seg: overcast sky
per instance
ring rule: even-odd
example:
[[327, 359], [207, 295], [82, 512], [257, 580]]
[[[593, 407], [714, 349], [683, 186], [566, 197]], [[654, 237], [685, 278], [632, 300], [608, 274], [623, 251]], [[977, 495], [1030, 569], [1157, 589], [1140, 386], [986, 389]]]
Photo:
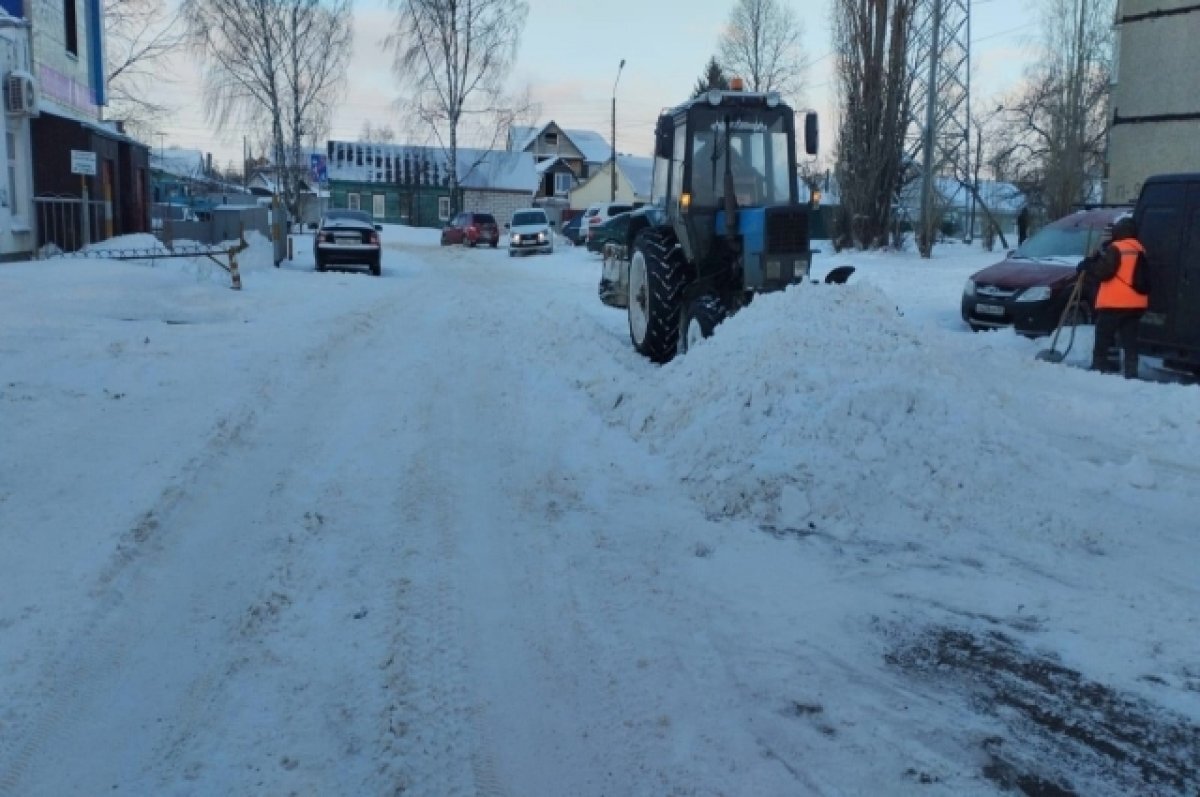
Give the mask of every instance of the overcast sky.
[[[620, 59], [627, 60], [617, 88], [617, 146], [622, 151], [647, 155], [657, 112], [688, 97], [709, 56], [716, 52], [718, 38], [734, 0], [529, 0], [529, 13], [511, 83], [514, 88], [528, 87], [542, 111], [537, 122], [554, 120], [564, 127], [591, 129], [609, 136], [612, 89]], [[366, 121], [403, 130], [402, 114], [394, 105], [401, 89], [390, 68], [391, 59], [382, 44], [395, 19], [386, 0], [357, 0], [354, 52], [343, 98], [334, 117], [330, 138], [355, 139]], [[1020, 4], [998, 0], [974, 0], [972, 15], [973, 66], [972, 89], [978, 99], [1009, 89], [1018, 79], [1038, 23], [1032, 0]], [[176, 108], [171, 120], [150, 143], [211, 151], [219, 164], [241, 159], [243, 129], [219, 135], [204, 118], [197, 61], [181, 54], [168, 69], [176, 78], [155, 87], [161, 98]], [[834, 98], [828, 0], [790, 0], [804, 20], [806, 46], [815, 61], [809, 73], [805, 103], [822, 113], [823, 151], [828, 152], [833, 130], [831, 123]]]

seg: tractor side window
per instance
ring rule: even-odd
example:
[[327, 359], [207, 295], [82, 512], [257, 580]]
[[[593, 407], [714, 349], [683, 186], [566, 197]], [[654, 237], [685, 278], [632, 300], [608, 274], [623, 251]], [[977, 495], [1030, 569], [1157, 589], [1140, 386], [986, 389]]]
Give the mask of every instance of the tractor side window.
[[677, 125], [671, 162], [671, 184], [670, 191], [673, 198], [677, 200], [683, 191], [684, 165], [686, 150], [686, 129], [684, 125]]

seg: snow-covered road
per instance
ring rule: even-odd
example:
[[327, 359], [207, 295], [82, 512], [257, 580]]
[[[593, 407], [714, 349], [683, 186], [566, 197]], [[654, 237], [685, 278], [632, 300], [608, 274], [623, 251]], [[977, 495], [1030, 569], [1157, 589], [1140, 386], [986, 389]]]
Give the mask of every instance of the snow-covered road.
[[[631, 351], [620, 315], [595, 299], [597, 260], [578, 250], [512, 261], [502, 252], [436, 248], [425, 231], [389, 229], [383, 278], [311, 271], [303, 256], [278, 271], [250, 261], [240, 295], [202, 265], [53, 262], [0, 268], [5, 335], [0, 342], [0, 694], [0, 795], [635, 795], [982, 794], [1043, 783], [1085, 794], [1189, 794], [1199, 785], [1200, 633], [1195, 446], [1200, 436], [1187, 387], [1135, 384], [1029, 362], [1039, 343], [962, 333], [936, 290], [883, 293], [870, 286], [871, 258], [859, 263], [868, 285], [770, 298], [679, 362], [657, 369]], [[1157, 410], [1104, 445], [1087, 431], [1121, 416], [1119, 402], [1151, 397]], [[944, 264], [936, 279], [951, 297], [984, 255]], [[881, 269], [883, 291], [901, 282]]]

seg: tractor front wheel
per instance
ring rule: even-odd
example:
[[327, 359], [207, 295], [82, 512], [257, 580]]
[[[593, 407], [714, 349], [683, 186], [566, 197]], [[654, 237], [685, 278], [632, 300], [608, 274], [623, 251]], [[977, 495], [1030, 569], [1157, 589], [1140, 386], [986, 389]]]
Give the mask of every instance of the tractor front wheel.
[[635, 243], [629, 269], [628, 320], [631, 340], [637, 351], [657, 363], [667, 363], [676, 353], [679, 334], [680, 298], [685, 278], [685, 265], [673, 249], [673, 242], [658, 233], [647, 231], [641, 234]]
[[706, 295], [698, 297], [692, 301], [689, 307], [685, 325], [681, 329], [679, 347], [680, 353], [685, 353], [702, 340], [711, 337], [716, 327], [726, 318], [727, 312], [719, 299], [715, 296]]

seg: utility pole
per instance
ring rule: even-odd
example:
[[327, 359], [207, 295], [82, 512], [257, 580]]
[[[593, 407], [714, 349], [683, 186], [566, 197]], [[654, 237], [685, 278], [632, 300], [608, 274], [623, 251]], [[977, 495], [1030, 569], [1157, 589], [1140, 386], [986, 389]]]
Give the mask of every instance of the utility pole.
[[[917, 244], [922, 257], [931, 257], [936, 222], [933, 195], [933, 170], [935, 166], [934, 154], [936, 126], [937, 96], [937, 71], [940, 58], [932, 54], [929, 60], [928, 93], [926, 103], [926, 115], [923, 148], [922, 214], [921, 219], [922, 238]], [[933, 0], [932, 21], [932, 40], [931, 53], [938, 54], [941, 30], [942, 0]]]
[[616, 134], [615, 116], [616, 110], [616, 91], [618, 82], [625, 63], [625, 59], [621, 59], [612, 92], [612, 106], [611, 117], [612, 121], [611, 132], [612, 155], [610, 167], [611, 173], [610, 201], [615, 203], [617, 188]]
[[[913, 25], [909, 48], [909, 69], [913, 83], [904, 156], [905, 167], [920, 168], [920, 187], [919, 246], [922, 257], [930, 257], [937, 226], [940, 204], [936, 183], [937, 175], [951, 171], [957, 175], [962, 165], [970, 162], [970, 0], [915, 0], [913, 14]], [[963, 181], [976, 195], [976, 187], [968, 176]], [[913, 178], [911, 173], [904, 178], [906, 186]]]

